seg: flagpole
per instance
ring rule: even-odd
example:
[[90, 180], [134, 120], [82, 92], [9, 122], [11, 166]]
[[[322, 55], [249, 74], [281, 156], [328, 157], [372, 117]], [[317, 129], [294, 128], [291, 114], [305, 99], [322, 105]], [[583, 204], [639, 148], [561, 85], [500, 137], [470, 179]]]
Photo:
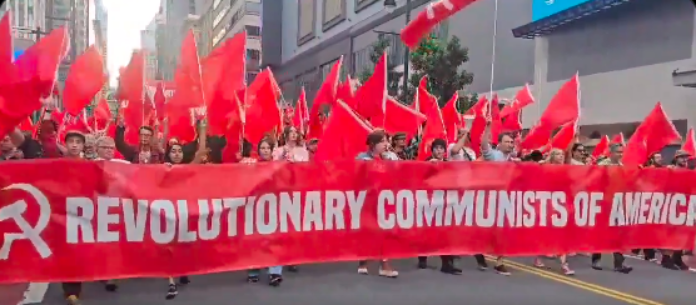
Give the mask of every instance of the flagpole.
[[[492, 102], [493, 96], [493, 91], [495, 75], [496, 48], [497, 33], [498, 23], [498, 0], [495, 0], [494, 6], [494, 10], [492, 42], [492, 50], [491, 65], [490, 84], [489, 97]], [[490, 107], [491, 103], [488, 108], [488, 116], [492, 116], [492, 107]]]

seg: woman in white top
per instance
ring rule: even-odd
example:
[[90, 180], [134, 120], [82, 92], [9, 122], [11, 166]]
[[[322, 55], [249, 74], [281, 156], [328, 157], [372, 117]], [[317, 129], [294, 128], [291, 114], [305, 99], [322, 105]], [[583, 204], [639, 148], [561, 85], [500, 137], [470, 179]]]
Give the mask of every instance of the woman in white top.
[[448, 160], [453, 161], [472, 161], [476, 160], [476, 154], [471, 148], [467, 147], [469, 144], [471, 139], [468, 130], [464, 128], [458, 129], [458, 135], [457, 142], [451, 143], [448, 147], [448, 152], [449, 156]]
[[309, 161], [309, 154], [302, 142], [300, 135], [295, 127], [291, 126], [287, 126], [284, 130], [278, 147], [273, 152], [273, 159], [277, 161], [304, 162]]

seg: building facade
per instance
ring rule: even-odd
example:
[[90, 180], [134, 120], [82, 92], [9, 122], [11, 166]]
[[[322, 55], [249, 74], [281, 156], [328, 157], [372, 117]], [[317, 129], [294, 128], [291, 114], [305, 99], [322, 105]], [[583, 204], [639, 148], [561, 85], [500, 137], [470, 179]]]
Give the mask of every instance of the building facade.
[[[681, 133], [696, 119], [693, 103], [696, 98], [696, 90], [675, 85], [696, 84], [696, 15], [692, 0], [586, 0], [564, 1], [528, 0], [511, 1], [480, 0], [448, 19], [448, 36], [458, 36], [469, 50], [470, 61], [463, 67], [474, 74], [474, 80], [467, 90], [486, 95], [492, 90], [504, 97], [511, 97], [527, 82], [531, 87], [537, 102], [523, 113], [523, 124], [528, 127], [534, 124], [549, 101], [562, 84], [576, 73], [580, 75], [582, 116], [580, 122], [582, 135], [625, 133], [630, 135], [659, 100]], [[309, 93], [317, 90], [332, 63], [344, 55], [344, 68], [354, 76], [365, 66], [364, 50], [377, 40], [378, 34], [373, 31], [399, 32], [405, 25], [404, 1], [396, 1], [402, 6], [391, 12], [386, 11], [382, 0], [282, 0], [280, 5], [263, 5], [264, 46], [263, 63], [273, 68], [287, 98], [296, 98], [300, 86], [304, 85]], [[427, 1], [411, 0], [413, 7], [411, 17], [422, 11]], [[678, 78], [693, 70], [693, 82]]]
[[[102, 56], [102, 62], [103, 60], [105, 74], [109, 75], [108, 66], [108, 12], [102, 1], [104, 0], [94, 0], [94, 15], [95, 13], [93, 24], [94, 27], [95, 43], [99, 49]], [[109, 83], [105, 82], [104, 86], [101, 92], [101, 97], [106, 97], [110, 91]], [[117, 71], [113, 72], [117, 74]]]
[[24, 40], [34, 42], [38, 36], [35, 31], [45, 29], [45, 1], [39, 0], [7, 0], [0, 8], [0, 12], [8, 11], [12, 11], [12, 21], [13, 37], [17, 40]]
[[90, 13], [91, 8], [94, 4], [94, 0], [45, 0], [45, 21], [47, 32], [64, 26], [68, 28], [70, 33], [70, 51], [60, 65], [58, 75], [58, 85], [62, 90], [68, 71], [69, 67], [77, 55], [81, 54], [91, 43], [90, 37], [95, 37], [93, 30], [92, 19]]
[[194, 16], [198, 16], [210, 0], [161, 0], [159, 13], [156, 22], [157, 26], [155, 32], [156, 40], [158, 75], [165, 80], [172, 80], [174, 76], [174, 72], [179, 61], [180, 49], [184, 36], [182, 29], [186, 27], [191, 22], [189, 15]]
[[157, 66], [158, 68], [157, 59], [156, 36], [156, 31], [157, 27], [156, 22], [156, 17], [154, 17], [146, 27], [143, 31], [141, 29], [140, 38], [141, 49], [145, 51], [145, 73], [146, 79], [154, 80], [157, 79]]
[[[212, 38], [211, 42], [212, 48], [219, 46], [225, 39], [229, 38], [245, 30], [247, 34], [246, 50], [247, 72], [247, 83], [251, 82], [259, 72], [261, 63], [262, 48], [261, 43], [261, 18], [263, 1], [259, 0], [234, 0], [228, 1], [218, 0], [214, 0], [210, 9], [212, 18]], [[267, 4], [272, 2], [276, 5], [281, 5], [280, 1], [270, 1], [266, 1]]]

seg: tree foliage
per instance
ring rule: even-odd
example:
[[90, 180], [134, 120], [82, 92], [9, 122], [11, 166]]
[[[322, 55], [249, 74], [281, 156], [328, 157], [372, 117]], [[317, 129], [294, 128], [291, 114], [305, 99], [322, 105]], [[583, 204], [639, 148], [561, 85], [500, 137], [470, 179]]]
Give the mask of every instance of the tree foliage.
[[[372, 45], [372, 50], [370, 54], [370, 60], [373, 64], [373, 65], [362, 70], [358, 77], [358, 78], [362, 84], [371, 77], [373, 73], [374, 67], [384, 53], [391, 45], [390, 39], [385, 36], [380, 36], [377, 42]], [[397, 65], [393, 64], [388, 58], [387, 63], [387, 90], [389, 95], [397, 97], [401, 88], [400, 83], [403, 73], [393, 70]]]
[[410, 54], [410, 63], [411, 61], [409, 85], [405, 97], [410, 101], [412, 100], [418, 87], [420, 80], [424, 75], [428, 75], [428, 91], [432, 94], [438, 97], [438, 103], [441, 107], [445, 105], [456, 92], [460, 92], [458, 104], [458, 110], [461, 112], [468, 110], [478, 99], [476, 95], [461, 94], [462, 90], [473, 81], [473, 74], [466, 71], [461, 66], [469, 61], [468, 48], [462, 46], [459, 39], [455, 36], [446, 41], [432, 35], [421, 41], [417, 47]]

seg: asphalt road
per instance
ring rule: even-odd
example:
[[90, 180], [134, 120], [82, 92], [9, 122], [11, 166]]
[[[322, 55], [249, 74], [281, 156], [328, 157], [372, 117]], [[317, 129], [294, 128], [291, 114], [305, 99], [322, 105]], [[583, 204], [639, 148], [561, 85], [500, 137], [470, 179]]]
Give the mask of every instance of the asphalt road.
[[[630, 275], [620, 274], [610, 271], [596, 271], [589, 268], [589, 257], [580, 256], [571, 258], [571, 264], [577, 274], [570, 278], [557, 273], [559, 265], [547, 260], [548, 269], [542, 270], [530, 267], [532, 258], [516, 258], [508, 264], [512, 272], [511, 276], [498, 275], [491, 270], [484, 272], [476, 271], [474, 259], [466, 256], [456, 263], [465, 270], [462, 276], [444, 275], [434, 268], [439, 262], [438, 258], [430, 259], [434, 269], [420, 270], [415, 268], [415, 260], [403, 260], [393, 263], [400, 272], [399, 279], [381, 278], [375, 275], [358, 275], [354, 263], [324, 264], [300, 266], [300, 273], [286, 273], [282, 287], [273, 288], [262, 282], [252, 284], [246, 283], [244, 273], [238, 272], [192, 277], [192, 283], [180, 289], [179, 296], [173, 300], [165, 300], [167, 282], [163, 279], [134, 279], [121, 282], [117, 293], [106, 292], [101, 283], [86, 283], [82, 300], [84, 305], [178, 304], [213, 305], [243, 304], [247, 305], [264, 304], [302, 305], [321, 304], [340, 305], [373, 304], [426, 305], [445, 304], [484, 304], [576, 305], [599, 304], [614, 305], [623, 304], [646, 305], [693, 305], [696, 300], [696, 273], [665, 270], [655, 264], [637, 260], [627, 260], [628, 264], [636, 268]], [[61, 296], [60, 285], [51, 283], [41, 305], [65, 304]], [[2, 301], [2, 295], [9, 296], [0, 286], [0, 305], [16, 305]], [[603, 264], [609, 268], [611, 262], [608, 255]], [[376, 271], [376, 264], [371, 266], [371, 271]]]

